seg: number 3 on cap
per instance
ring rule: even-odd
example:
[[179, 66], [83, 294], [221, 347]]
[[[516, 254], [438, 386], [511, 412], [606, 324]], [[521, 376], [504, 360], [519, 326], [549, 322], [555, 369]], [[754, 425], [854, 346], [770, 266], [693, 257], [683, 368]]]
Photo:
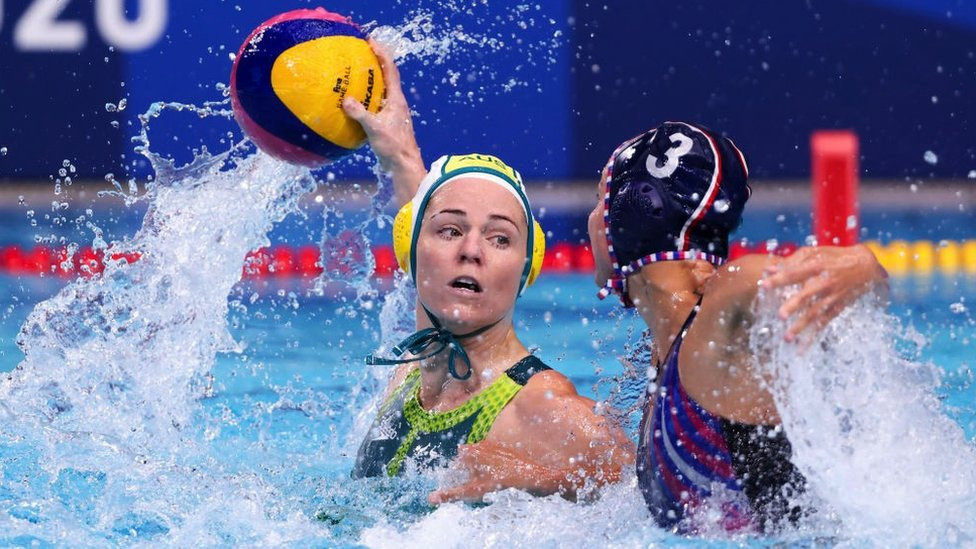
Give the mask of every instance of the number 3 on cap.
[[648, 155], [646, 163], [646, 168], [651, 175], [658, 178], [665, 178], [670, 177], [677, 168], [680, 157], [690, 152], [693, 146], [693, 142], [691, 138], [681, 133], [675, 133], [670, 136], [671, 143], [677, 143], [677, 146], [671, 148], [665, 152], [665, 161], [663, 166], [658, 166], [658, 158], [653, 155]]

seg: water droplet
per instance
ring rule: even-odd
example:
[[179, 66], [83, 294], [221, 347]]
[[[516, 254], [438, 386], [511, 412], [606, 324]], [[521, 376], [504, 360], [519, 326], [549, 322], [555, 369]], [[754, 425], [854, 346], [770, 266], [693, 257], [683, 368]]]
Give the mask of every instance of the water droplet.
[[108, 112], [117, 112], [117, 106], [113, 103], [106, 103], [104, 109]]
[[[971, 179], [976, 179], [976, 170], [971, 170], [968, 174], [968, 178]], [[0, 149], [0, 153], [1, 152], [5, 151], [5, 147], [4, 149]]]
[[8, 148], [4, 146], [5, 147], [0, 147], [0, 156], [6, 156], [8, 152]]
[[967, 311], [967, 307], [961, 302], [957, 302], [950, 305], [950, 309], [953, 313], [958, 314], [962, 314]]
[[923, 156], [925, 162], [931, 165], [936, 165], [938, 162], [938, 157], [932, 150], [926, 150]]
[[724, 213], [729, 210], [730, 206], [730, 202], [725, 199], [716, 200], [713, 206], [714, 210], [719, 213]]
[[851, 215], [847, 217], [846, 224], [846, 229], [851, 230], [856, 229], [858, 225], [858, 219], [856, 215]]

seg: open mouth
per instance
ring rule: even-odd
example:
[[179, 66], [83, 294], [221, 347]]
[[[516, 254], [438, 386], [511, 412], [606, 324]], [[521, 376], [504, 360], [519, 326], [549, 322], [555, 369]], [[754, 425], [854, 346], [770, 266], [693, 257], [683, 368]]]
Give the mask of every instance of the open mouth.
[[474, 278], [463, 276], [462, 277], [458, 277], [451, 281], [449, 285], [453, 288], [460, 289], [477, 293], [481, 293], [482, 289], [479, 283]]

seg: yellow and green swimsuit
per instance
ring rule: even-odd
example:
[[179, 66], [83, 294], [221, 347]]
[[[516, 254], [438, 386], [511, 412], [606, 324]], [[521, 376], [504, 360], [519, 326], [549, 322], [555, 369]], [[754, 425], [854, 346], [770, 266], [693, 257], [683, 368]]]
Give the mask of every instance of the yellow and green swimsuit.
[[413, 370], [404, 381], [385, 401], [359, 450], [353, 474], [356, 478], [382, 475], [395, 476], [401, 472], [405, 458], [410, 458], [422, 467], [428, 467], [456, 456], [460, 444], [479, 442], [484, 439], [499, 413], [524, 386], [533, 375], [550, 368], [537, 358], [529, 355], [507, 370], [490, 385], [457, 408], [442, 412], [427, 412], [419, 403], [420, 369]]

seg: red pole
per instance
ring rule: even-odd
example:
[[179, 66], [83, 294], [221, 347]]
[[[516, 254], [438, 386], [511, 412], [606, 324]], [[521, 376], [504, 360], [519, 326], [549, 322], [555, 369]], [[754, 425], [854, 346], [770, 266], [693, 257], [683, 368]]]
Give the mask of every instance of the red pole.
[[813, 209], [814, 233], [819, 245], [834, 245], [849, 246], [857, 243], [859, 226], [858, 203], [858, 169], [859, 147], [858, 138], [853, 131], [815, 131], [811, 138]]

